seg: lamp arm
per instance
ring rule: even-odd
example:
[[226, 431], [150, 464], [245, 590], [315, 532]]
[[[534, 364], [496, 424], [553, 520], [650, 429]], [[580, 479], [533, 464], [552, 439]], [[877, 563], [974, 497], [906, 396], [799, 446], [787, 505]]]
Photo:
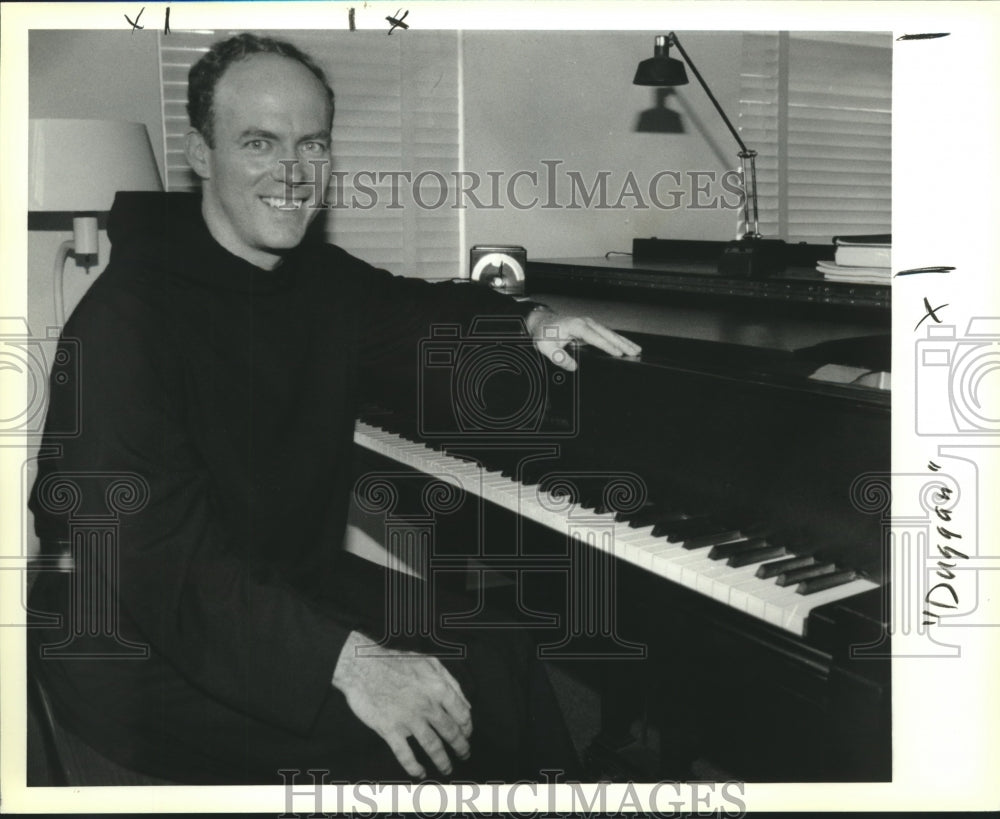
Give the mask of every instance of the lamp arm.
[[[733, 136], [740, 148], [739, 158], [745, 160], [740, 170], [744, 193], [743, 209], [745, 234], [744, 238], [759, 238], [758, 203], [755, 162], [756, 152], [748, 148], [737, 131], [682, 45], [675, 32], [669, 32], [668, 43], [675, 45]], [[748, 182], [746, 166], [748, 160], [750, 168], [750, 178]]]
[[706, 94], [720, 115], [744, 154], [751, 153], [741, 138], [737, 131], [682, 45], [674, 32], [669, 32], [668, 37], [668, 42], [676, 46], [684, 59], [693, 72]]

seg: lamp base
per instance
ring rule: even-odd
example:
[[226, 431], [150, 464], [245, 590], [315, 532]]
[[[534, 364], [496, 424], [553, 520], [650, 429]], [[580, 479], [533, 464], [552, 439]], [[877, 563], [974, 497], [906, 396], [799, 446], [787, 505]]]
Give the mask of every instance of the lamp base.
[[765, 239], [754, 237], [744, 237], [727, 244], [718, 262], [718, 270], [720, 274], [733, 278], [763, 278], [771, 274], [783, 272], [786, 267], [786, 243], [779, 239]]

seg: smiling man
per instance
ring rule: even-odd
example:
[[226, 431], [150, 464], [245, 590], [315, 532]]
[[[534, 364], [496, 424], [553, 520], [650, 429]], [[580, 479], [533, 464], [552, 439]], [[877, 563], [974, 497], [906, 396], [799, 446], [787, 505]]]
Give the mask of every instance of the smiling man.
[[333, 97], [316, 67], [278, 54], [264, 54], [232, 64], [210, 98], [200, 90], [200, 82], [217, 64], [206, 59], [192, 69], [191, 83], [195, 88], [190, 106], [193, 129], [188, 135], [186, 149], [190, 165], [204, 181], [202, 213], [211, 233], [228, 250], [263, 269], [272, 269], [281, 261], [282, 253], [301, 244], [309, 223], [319, 214], [314, 192], [326, 189], [329, 178]]
[[[385, 570], [341, 550], [350, 492], [352, 433], [357, 407], [375, 383], [404, 392], [416, 377], [417, 345], [436, 321], [468, 325], [476, 315], [521, 315], [541, 352], [569, 369], [576, 365], [562, 348], [574, 338], [617, 355], [638, 353], [636, 345], [587, 319], [561, 317], [537, 306], [518, 304], [486, 288], [396, 278], [310, 236], [319, 174], [328, 175], [334, 102], [323, 72], [305, 55], [283, 42], [243, 34], [215, 45], [190, 71], [187, 157], [202, 182], [202, 194], [120, 194], [110, 217], [111, 262], [68, 320], [63, 336], [80, 342], [80, 434], [41, 462], [30, 504], [42, 543], [68, 542], [71, 520], [54, 487], [76, 480], [88, 509], [112, 502], [117, 481], [133, 482], [138, 502], [118, 511], [117, 560], [110, 567], [119, 609], [116, 634], [91, 633], [73, 662], [42, 659], [42, 646], [62, 639], [49, 628], [32, 631], [32, 671], [42, 677], [60, 722], [76, 736], [125, 768], [180, 783], [279, 784], [281, 769], [327, 769], [331, 780], [423, 778], [538, 779], [543, 767], [573, 773], [574, 758], [544, 671], [518, 635], [470, 636], [464, 660], [442, 663], [419, 641], [365, 652], [385, 631]], [[33, 588], [33, 606], [74, 624], [66, 578], [46, 574]], [[49, 428], [62, 429], [76, 408], [56, 399], [49, 409]], [[146, 659], [127, 657], [129, 645], [148, 647]]]

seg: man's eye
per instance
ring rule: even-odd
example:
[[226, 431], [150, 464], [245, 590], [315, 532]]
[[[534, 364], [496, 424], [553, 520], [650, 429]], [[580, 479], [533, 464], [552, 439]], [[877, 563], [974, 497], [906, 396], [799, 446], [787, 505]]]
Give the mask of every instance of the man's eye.
[[262, 139], [256, 139], [250, 140], [244, 146], [253, 151], [262, 151], [267, 149], [268, 145], [267, 141]]
[[327, 149], [325, 143], [319, 142], [308, 142], [303, 145], [304, 152], [318, 154], [325, 153]]

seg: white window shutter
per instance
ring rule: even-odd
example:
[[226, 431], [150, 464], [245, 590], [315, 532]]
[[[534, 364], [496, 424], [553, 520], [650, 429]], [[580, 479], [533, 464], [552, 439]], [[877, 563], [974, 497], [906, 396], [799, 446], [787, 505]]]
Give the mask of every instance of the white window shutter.
[[887, 34], [861, 33], [781, 33], [748, 33], [744, 38], [740, 125], [745, 142], [758, 151], [758, 183], [761, 206], [761, 232], [795, 241], [828, 242], [837, 234], [888, 233], [891, 229], [891, 37]]
[[[336, 109], [333, 133], [333, 171], [338, 175], [327, 199], [334, 205], [327, 219], [327, 239], [377, 266], [405, 275], [432, 278], [462, 275], [465, 264], [461, 243], [461, 211], [454, 209], [454, 172], [458, 169], [460, 152], [459, 109], [458, 31], [405, 32], [405, 36], [387, 37], [384, 31], [276, 31], [260, 33], [291, 42], [310, 55], [325, 71], [335, 91]], [[189, 127], [186, 111], [187, 75], [191, 65], [215, 42], [237, 32], [175, 32], [159, 38], [168, 191], [197, 189], [198, 181], [189, 168], [183, 154], [183, 138]], [[398, 177], [395, 194], [392, 173], [407, 173], [423, 182], [415, 202], [411, 183]], [[435, 207], [441, 196], [438, 173], [444, 178], [450, 199]], [[365, 188], [375, 189], [374, 198]]]

